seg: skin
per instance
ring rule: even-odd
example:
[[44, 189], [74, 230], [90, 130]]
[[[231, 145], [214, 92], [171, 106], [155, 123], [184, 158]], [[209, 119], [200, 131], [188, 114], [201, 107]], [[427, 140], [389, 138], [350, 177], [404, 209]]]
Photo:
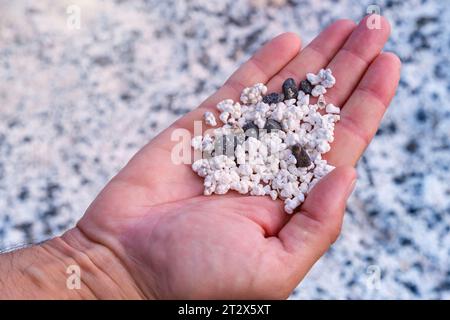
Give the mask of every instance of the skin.
[[[74, 229], [43, 244], [0, 256], [0, 298], [144, 298], [169, 299], [186, 298], [229, 299], [286, 298], [339, 235], [347, 199], [357, 181], [354, 166], [376, 132], [383, 115], [395, 92], [400, 76], [400, 60], [392, 53], [381, 52], [390, 32], [389, 23], [381, 17], [381, 29], [369, 30], [366, 25], [367, 16], [357, 25], [349, 20], [339, 20], [328, 27], [306, 47], [301, 50], [301, 40], [293, 33], [285, 33], [268, 42], [234, 73], [221, 88], [198, 107], [177, 121], [141, 149], [101, 192]], [[170, 140], [173, 130], [182, 128], [193, 132], [193, 120], [201, 120], [205, 111], [217, 112], [214, 105], [226, 98], [238, 99], [243, 88], [258, 82], [267, 83], [270, 92], [279, 91], [284, 80], [292, 76], [298, 83], [309, 72], [315, 72], [324, 67], [330, 67], [337, 80], [336, 86], [327, 92], [327, 101], [342, 107], [341, 120], [336, 126], [332, 148], [325, 158], [337, 168], [315, 186], [298, 212], [291, 216], [285, 215], [281, 201], [273, 201], [268, 197], [253, 197], [231, 193], [220, 196], [203, 196], [202, 179], [195, 174], [188, 165], [176, 165], [171, 160], [171, 151], [176, 142]], [[66, 267], [71, 264], [79, 265], [82, 269], [80, 290], [69, 290], [66, 286]]]

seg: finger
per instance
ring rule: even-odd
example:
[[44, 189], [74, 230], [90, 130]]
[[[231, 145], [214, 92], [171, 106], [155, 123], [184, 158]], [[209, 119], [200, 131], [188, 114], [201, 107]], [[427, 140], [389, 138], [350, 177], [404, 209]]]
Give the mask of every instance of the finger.
[[369, 29], [367, 20], [372, 16], [366, 16], [359, 24], [353, 32], [344, 45], [332, 60], [327, 67], [331, 69], [336, 79], [336, 83], [334, 87], [327, 92], [326, 97], [327, 101], [339, 106], [346, 101], [360, 80], [366, 70], [375, 57], [380, 53], [390, 34], [390, 26], [388, 21], [383, 17], [378, 16], [380, 20], [380, 28], [376, 29]]
[[288, 78], [293, 78], [297, 82], [305, 78], [306, 72], [316, 72], [329, 63], [329, 62], [345, 42], [348, 37], [354, 29], [356, 25], [352, 20], [345, 19], [343, 20], [339, 20], [333, 23], [322, 32], [305, 48], [277, 74], [267, 84], [269, 92], [280, 91], [282, 83]]
[[336, 166], [347, 165], [355, 165], [374, 135], [390, 102], [394, 95], [399, 82], [401, 62], [395, 54], [389, 53], [382, 53], [375, 60], [369, 68], [356, 89], [344, 106], [341, 112], [341, 120], [336, 124], [335, 131], [335, 139], [333, 143], [331, 151], [327, 153], [325, 158], [332, 164]]
[[190, 130], [193, 128], [193, 121], [202, 119], [203, 114], [207, 111], [211, 111], [218, 115], [216, 108], [217, 103], [225, 99], [232, 99], [238, 102], [242, 90], [247, 87], [257, 83], [265, 83], [282, 69], [290, 60], [296, 56], [300, 49], [301, 45], [301, 40], [296, 34], [289, 32], [280, 35], [271, 40], [259, 50], [245, 63], [237, 70], [233, 73], [220, 89], [206, 100], [196, 109], [186, 115], [175, 123], [176, 127], [186, 128]]
[[298, 283], [313, 265], [325, 252], [336, 239], [339, 234], [345, 209], [347, 199], [353, 190], [356, 180], [356, 171], [352, 166], [338, 167], [321, 180], [311, 191], [300, 209], [283, 228], [280, 232], [278, 236], [284, 247], [294, 260], [292, 272], [295, 279]]

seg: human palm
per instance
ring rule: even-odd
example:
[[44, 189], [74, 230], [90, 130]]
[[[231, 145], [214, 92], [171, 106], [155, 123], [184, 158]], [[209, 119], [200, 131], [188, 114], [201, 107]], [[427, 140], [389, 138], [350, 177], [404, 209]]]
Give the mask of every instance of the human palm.
[[[304, 49], [300, 51], [300, 39], [292, 33], [285, 33], [271, 40], [233, 74], [220, 89], [197, 108], [180, 119], [160, 134], [134, 156], [122, 171], [108, 184], [89, 208], [77, 226], [87, 237], [112, 249], [126, 268], [143, 294], [149, 298], [285, 298], [338, 236], [347, 198], [353, 187], [356, 176], [354, 166], [376, 131], [385, 110], [394, 94], [399, 79], [400, 61], [393, 53], [380, 53], [389, 35], [389, 24], [381, 17], [381, 29], [367, 29], [366, 18], [357, 26], [349, 20], [339, 20], [326, 29]], [[337, 80], [336, 86], [327, 93], [327, 101], [342, 106], [341, 120], [336, 126], [332, 150], [324, 157], [337, 168], [317, 184], [306, 199], [299, 212], [291, 216], [284, 214], [282, 201], [273, 201], [268, 197], [254, 197], [231, 193], [219, 196], [203, 196], [203, 180], [193, 172], [189, 165], [177, 165], [171, 161], [172, 147], [177, 143], [171, 140], [171, 134], [176, 128], [193, 132], [193, 120], [200, 120], [205, 111], [214, 111], [216, 103], [226, 98], [238, 99], [242, 88], [258, 82], [266, 83], [270, 91], [279, 91], [283, 80], [290, 77], [301, 81], [307, 72], [315, 72], [326, 66], [331, 68]]]

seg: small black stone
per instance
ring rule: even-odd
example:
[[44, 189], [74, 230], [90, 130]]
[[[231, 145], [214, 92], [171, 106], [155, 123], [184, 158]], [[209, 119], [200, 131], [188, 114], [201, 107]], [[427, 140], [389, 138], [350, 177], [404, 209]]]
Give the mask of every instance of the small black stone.
[[417, 285], [411, 282], [407, 281], [402, 283], [409, 291], [415, 295], [418, 295], [419, 291], [417, 286], [415, 286]]
[[259, 128], [252, 122], [248, 122], [242, 128], [245, 134], [245, 139], [247, 139], [249, 137], [253, 137], [257, 139], [259, 139]]
[[297, 85], [294, 79], [293, 78], [289, 78], [285, 80], [282, 86], [283, 91], [284, 95], [284, 99], [287, 100], [292, 99], [296, 99], [298, 94], [298, 90]]
[[299, 89], [305, 93], [306, 94], [311, 94], [312, 90], [313, 90], [313, 86], [309, 81], [305, 79], [306, 80], [302, 80], [300, 83]]
[[283, 94], [275, 93], [271, 93], [263, 97], [263, 102], [267, 104], [271, 104], [281, 102], [285, 99], [284, 98]]
[[408, 238], [404, 237], [401, 237], [399, 240], [401, 246], [408, 246], [412, 245], [412, 240]]
[[273, 130], [282, 130], [282, 128], [281, 124], [277, 121], [273, 119], [268, 119], [265, 124], [264, 129], [268, 131], [266, 132], [271, 132]]
[[120, 95], [120, 99], [124, 101], [128, 101], [132, 99], [132, 97], [130, 93], [126, 92], [125, 92]]
[[419, 109], [416, 114], [416, 119], [420, 122], [424, 122], [426, 121], [428, 117], [427, 114], [424, 109]]
[[29, 195], [29, 191], [28, 188], [24, 187], [25, 188], [22, 188], [18, 196], [19, 199], [23, 201], [24, 200], [28, 199]]
[[309, 167], [311, 164], [311, 160], [308, 154], [301, 146], [297, 144], [292, 147], [292, 152], [295, 157], [297, 162], [296, 165], [298, 167]]
[[406, 150], [410, 153], [414, 153], [418, 150], [419, 146], [416, 140], [414, 139], [413, 139], [409, 141], [405, 147]]

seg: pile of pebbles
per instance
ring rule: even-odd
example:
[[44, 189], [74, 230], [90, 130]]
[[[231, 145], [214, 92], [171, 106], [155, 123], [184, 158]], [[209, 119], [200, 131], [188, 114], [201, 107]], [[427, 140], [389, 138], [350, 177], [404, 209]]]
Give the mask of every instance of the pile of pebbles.
[[[318, 74], [310, 73], [297, 85], [294, 79], [290, 78], [284, 81], [281, 93], [273, 92], [268, 94], [266, 85], [259, 83], [243, 90], [239, 102], [227, 98], [216, 105], [220, 113], [219, 120], [224, 125], [207, 131], [202, 135], [192, 138], [192, 147], [203, 155], [192, 164], [192, 168], [199, 176], [204, 178], [204, 195], [224, 194], [231, 190], [256, 196], [268, 195], [274, 200], [279, 198], [284, 200], [286, 213], [291, 214], [303, 203], [307, 194], [320, 179], [334, 169], [322, 156], [331, 149], [330, 145], [333, 141], [335, 123], [340, 120], [340, 108], [326, 102], [324, 95], [329, 88], [333, 87], [336, 81], [330, 69], [321, 69]], [[212, 112], [205, 112], [204, 121], [208, 126], [216, 127], [218, 122]]]

